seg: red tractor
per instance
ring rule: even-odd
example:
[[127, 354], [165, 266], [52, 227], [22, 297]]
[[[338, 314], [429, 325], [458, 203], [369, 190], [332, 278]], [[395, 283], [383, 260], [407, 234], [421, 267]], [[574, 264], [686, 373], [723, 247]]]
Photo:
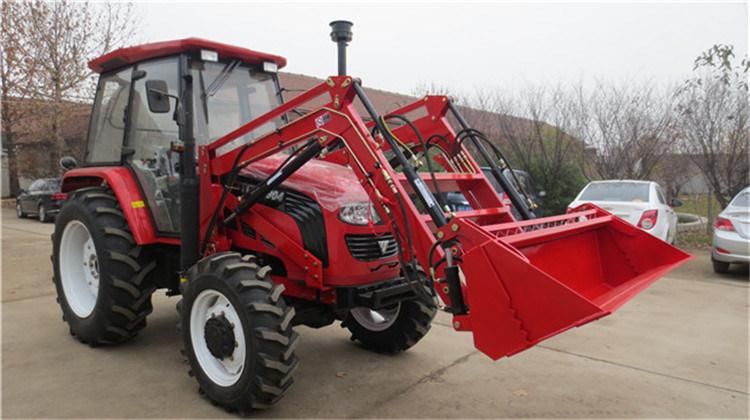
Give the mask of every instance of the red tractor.
[[[493, 359], [518, 353], [557, 333], [608, 314], [690, 256], [591, 205], [560, 216], [536, 218], [528, 199], [501, 174], [508, 164], [493, 142], [470, 125], [446, 96], [429, 96], [383, 116], [373, 107], [359, 81], [346, 74], [345, 47], [351, 39], [351, 22], [335, 21], [330, 35], [339, 47], [339, 74], [283, 104], [277, 73], [287, 62], [281, 57], [199, 39], [163, 42], [116, 50], [88, 63], [100, 76], [90, 124], [85, 160], [80, 166], [68, 157], [61, 191], [69, 196], [56, 221], [53, 243], [54, 281], [63, 315], [73, 337], [92, 346], [118, 344], [135, 336], [146, 324], [154, 290], [183, 295], [178, 307], [185, 356], [203, 393], [217, 404], [241, 412], [274, 404], [292, 383], [298, 360], [294, 353], [300, 338], [292, 326], [322, 327], [339, 320], [364, 348], [387, 354], [406, 350], [425, 336], [438, 309], [452, 313], [455, 330], [472, 331], [476, 347]], [[516, 220], [474, 159], [478, 156], [510, 199], [520, 218]], [[445, 192], [462, 192], [472, 209], [452, 213], [444, 203]]]

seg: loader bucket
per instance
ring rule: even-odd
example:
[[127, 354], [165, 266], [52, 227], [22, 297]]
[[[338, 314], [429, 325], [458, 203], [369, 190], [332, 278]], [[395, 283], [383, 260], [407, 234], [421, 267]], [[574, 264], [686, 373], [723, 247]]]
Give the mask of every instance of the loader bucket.
[[475, 346], [493, 359], [514, 354], [572, 327], [579, 326], [611, 313], [670, 270], [692, 257], [688, 254], [600, 209], [590, 206], [584, 210], [561, 216], [493, 226], [481, 226], [467, 222], [461, 227], [486, 235], [488, 240], [464, 254], [462, 268], [466, 278], [465, 292], [469, 309], [468, 317], [456, 317], [457, 326], [467, 321], [465, 328], [473, 331]]

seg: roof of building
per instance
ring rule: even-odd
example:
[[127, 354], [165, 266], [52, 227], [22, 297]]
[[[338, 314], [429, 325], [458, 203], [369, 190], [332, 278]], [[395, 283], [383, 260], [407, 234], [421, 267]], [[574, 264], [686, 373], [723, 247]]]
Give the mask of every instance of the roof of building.
[[184, 52], [205, 49], [215, 51], [219, 54], [219, 58], [234, 58], [252, 64], [260, 64], [264, 62], [275, 62], [280, 69], [286, 65], [286, 59], [283, 57], [199, 38], [186, 38], [182, 39], [151, 43], [117, 49], [93, 60], [88, 63], [90, 69], [98, 73], [111, 70], [144, 60], [178, 54]]

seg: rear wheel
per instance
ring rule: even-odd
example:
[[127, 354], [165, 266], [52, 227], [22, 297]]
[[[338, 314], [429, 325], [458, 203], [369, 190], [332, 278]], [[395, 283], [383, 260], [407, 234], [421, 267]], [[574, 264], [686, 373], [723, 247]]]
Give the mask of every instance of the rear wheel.
[[191, 367], [190, 375], [196, 377], [202, 393], [212, 401], [230, 411], [245, 413], [252, 409], [265, 408], [277, 402], [292, 383], [298, 360], [294, 352], [300, 337], [290, 327], [295, 310], [287, 306], [281, 294], [284, 289], [283, 285], [275, 285], [269, 278], [270, 268], [256, 266], [252, 256], [243, 257], [236, 253], [221, 253], [204, 258], [187, 272], [187, 282], [183, 286], [183, 299], [178, 305], [185, 355]]
[[434, 303], [429, 304], [418, 300], [407, 300], [389, 307], [376, 310], [364, 307], [357, 307], [350, 310], [342, 325], [349, 329], [352, 335], [352, 340], [358, 341], [366, 349], [381, 353], [394, 353], [406, 350], [414, 345], [426, 335], [430, 328], [437, 309]]
[[49, 214], [48, 216], [47, 210], [44, 204], [40, 204], [38, 208], [38, 220], [42, 223], [46, 223], [50, 221]]
[[714, 272], [717, 273], [721, 274], [725, 274], [729, 272], [730, 264], [730, 263], [718, 261], [716, 260], [712, 260], [713, 268]]
[[16, 205], [16, 214], [18, 218], [24, 218], [27, 216], [25, 212], [23, 212], [22, 207], [20, 202], [17, 202]]
[[146, 276], [155, 268], [156, 263], [143, 255], [142, 248], [135, 243], [116, 197], [106, 188], [88, 188], [79, 191], [66, 203], [58, 216], [53, 237], [53, 261], [54, 281], [64, 320], [69, 324], [70, 331], [79, 341], [92, 345], [121, 343], [131, 338], [146, 325], [146, 317], [152, 310], [151, 295], [155, 288], [146, 280]]

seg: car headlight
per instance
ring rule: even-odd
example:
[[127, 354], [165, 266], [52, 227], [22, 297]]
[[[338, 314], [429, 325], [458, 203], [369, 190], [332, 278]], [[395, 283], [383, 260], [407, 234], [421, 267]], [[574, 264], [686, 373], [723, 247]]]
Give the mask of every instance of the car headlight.
[[349, 224], [365, 226], [371, 223], [378, 224], [382, 221], [375, 210], [373, 204], [370, 202], [359, 202], [348, 204], [342, 206], [339, 212], [339, 218], [344, 222]]

